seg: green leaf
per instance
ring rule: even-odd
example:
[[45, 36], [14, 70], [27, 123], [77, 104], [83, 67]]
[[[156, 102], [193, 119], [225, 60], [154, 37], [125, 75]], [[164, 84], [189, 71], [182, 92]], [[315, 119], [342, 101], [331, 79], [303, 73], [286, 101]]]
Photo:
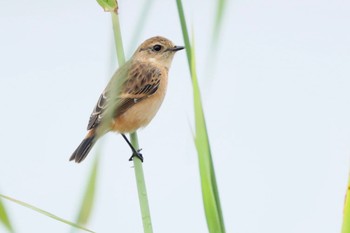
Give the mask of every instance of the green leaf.
[[96, 188], [96, 183], [99, 165], [99, 161], [100, 155], [99, 157], [97, 152], [95, 158], [93, 165], [91, 169], [90, 174], [87, 185], [85, 190], [80, 209], [76, 222], [77, 224], [82, 225], [86, 225], [88, 222], [91, 215], [93, 206], [94, 204]]
[[88, 232], [94, 233], [96, 233], [84, 227], [77, 224], [61, 218], [57, 216], [46, 211], [36, 207], [29, 204], [15, 199], [11, 197], [0, 194], [0, 197], [10, 201], [27, 208], [51, 218], [64, 223], [71, 226], [75, 227]]
[[13, 233], [14, 231], [8, 215], [4, 205], [1, 200], [0, 198], [0, 223], [2, 223], [8, 231], [9, 232]]
[[97, 0], [98, 4], [105, 10], [103, 11], [110, 12], [117, 12], [118, 8], [118, 4], [116, 0]]
[[223, 219], [217, 185], [216, 180], [215, 172], [212, 159], [210, 146], [206, 124], [203, 109], [199, 87], [197, 77], [195, 65], [195, 57], [194, 42], [192, 42], [191, 53], [192, 61], [191, 59], [192, 80], [194, 100], [195, 120], [195, 142], [198, 154], [199, 163], [201, 180], [202, 191], [202, 195], [205, 209], [206, 216], [209, 232], [214, 233], [224, 233], [225, 229]]
[[349, 175], [349, 179], [348, 184], [347, 191], [345, 199], [344, 210], [343, 220], [342, 233], [350, 233], [350, 173]]
[[199, 162], [199, 167], [201, 180], [202, 194], [205, 212], [208, 228], [210, 233], [225, 233], [225, 229], [219, 196], [211, 152], [209, 139], [207, 130], [198, 81], [197, 77], [196, 68], [194, 44], [194, 40], [191, 45], [188, 34], [187, 27], [181, 0], [177, 0], [177, 6], [187, 53], [188, 62], [190, 70], [192, 82], [194, 103], [195, 121], [195, 141]]

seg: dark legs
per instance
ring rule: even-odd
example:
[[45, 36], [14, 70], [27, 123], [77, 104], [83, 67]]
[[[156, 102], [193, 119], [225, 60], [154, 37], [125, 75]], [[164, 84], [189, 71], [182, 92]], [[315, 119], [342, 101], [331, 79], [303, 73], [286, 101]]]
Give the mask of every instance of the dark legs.
[[121, 134], [122, 136], [125, 140], [131, 149], [133, 153], [129, 160], [130, 161], [132, 161], [134, 156], [138, 157], [143, 163], [143, 157], [141, 153], [140, 154], [141, 149], [137, 150], [136, 150], [125, 135], [126, 134]]

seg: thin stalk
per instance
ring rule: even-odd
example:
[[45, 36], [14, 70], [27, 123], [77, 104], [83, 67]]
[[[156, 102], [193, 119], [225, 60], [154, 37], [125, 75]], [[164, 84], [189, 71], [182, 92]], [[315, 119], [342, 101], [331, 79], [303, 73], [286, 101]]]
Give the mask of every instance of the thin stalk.
[[[142, 218], [144, 233], [152, 233], [153, 231], [150, 212], [148, 201], [146, 186], [144, 176], [143, 170], [142, 163], [138, 158], [134, 157], [133, 159], [135, 175], [136, 179], [139, 200]], [[113, 27], [115, 43], [116, 47], [119, 66], [123, 65], [125, 62], [125, 58], [123, 46], [122, 41], [120, 26], [118, 14], [115, 12], [111, 12], [112, 16]], [[135, 132], [130, 134], [131, 142], [133, 146], [136, 150], [139, 148], [138, 141], [137, 133]]]
[[342, 233], [350, 233], [350, 175], [349, 173], [349, 178], [348, 183], [347, 190], [345, 198], [343, 217]]
[[123, 65], [125, 62], [125, 56], [124, 52], [122, 39], [121, 34], [120, 24], [118, 14], [114, 12], [111, 12], [112, 18], [113, 27], [115, 46], [116, 48], [117, 58], [119, 66], [119, 67]]

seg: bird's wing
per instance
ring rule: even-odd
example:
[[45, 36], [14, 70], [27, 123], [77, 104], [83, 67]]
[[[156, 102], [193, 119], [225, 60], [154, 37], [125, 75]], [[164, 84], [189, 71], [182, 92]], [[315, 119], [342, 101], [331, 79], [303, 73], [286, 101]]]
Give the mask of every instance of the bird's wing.
[[98, 126], [102, 120], [102, 119], [106, 112], [107, 107], [109, 104], [111, 98], [111, 94], [112, 94], [114, 99], [119, 95], [121, 88], [122, 84], [125, 82], [131, 63], [127, 62], [117, 70], [113, 76], [105, 89], [100, 96], [90, 116], [88, 124], [87, 129], [88, 130], [92, 129]]
[[125, 77], [118, 77], [118, 71], [114, 76], [103, 93], [101, 95], [96, 105], [92, 114], [91, 114], [88, 126], [88, 130], [97, 127], [105, 116], [106, 109], [110, 107], [114, 117], [118, 117], [124, 113], [130, 108], [144, 99], [156, 93], [160, 84], [162, 72], [156, 67], [150, 64], [138, 62], [131, 65], [126, 73]]
[[89, 121], [87, 128], [89, 130], [94, 128], [100, 123], [103, 113], [106, 108], [108, 99], [107, 94], [107, 90], [104, 90], [102, 94], [100, 95], [99, 99], [90, 116]]
[[157, 92], [161, 81], [161, 77], [162, 73], [160, 69], [150, 64], [144, 63], [137, 63], [131, 68], [129, 75], [129, 79], [127, 79], [121, 93], [118, 105], [116, 107], [114, 116], [117, 117], [121, 115], [134, 105]]

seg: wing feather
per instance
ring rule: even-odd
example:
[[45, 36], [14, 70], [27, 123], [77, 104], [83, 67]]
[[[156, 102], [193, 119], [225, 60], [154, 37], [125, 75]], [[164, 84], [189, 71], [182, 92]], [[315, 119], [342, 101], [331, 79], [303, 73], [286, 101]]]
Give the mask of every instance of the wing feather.
[[[159, 87], [161, 80], [161, 70], [150, 64], [139, 62], [131, 64], [125, 72], [118, 72], [118, 70], [101, 95], [90, 117], [87, 129], [89, 130], [95, 128], [104, 120], [106, 111], [107, 108], [111, 107], [113, 112], [113, 117], [119, 117], [130, 108], [144, 99], [156, 93]], [[115, 99], [112, 102], [111, 99]], [[122, 68], [126, 65], [126, 63]]]

